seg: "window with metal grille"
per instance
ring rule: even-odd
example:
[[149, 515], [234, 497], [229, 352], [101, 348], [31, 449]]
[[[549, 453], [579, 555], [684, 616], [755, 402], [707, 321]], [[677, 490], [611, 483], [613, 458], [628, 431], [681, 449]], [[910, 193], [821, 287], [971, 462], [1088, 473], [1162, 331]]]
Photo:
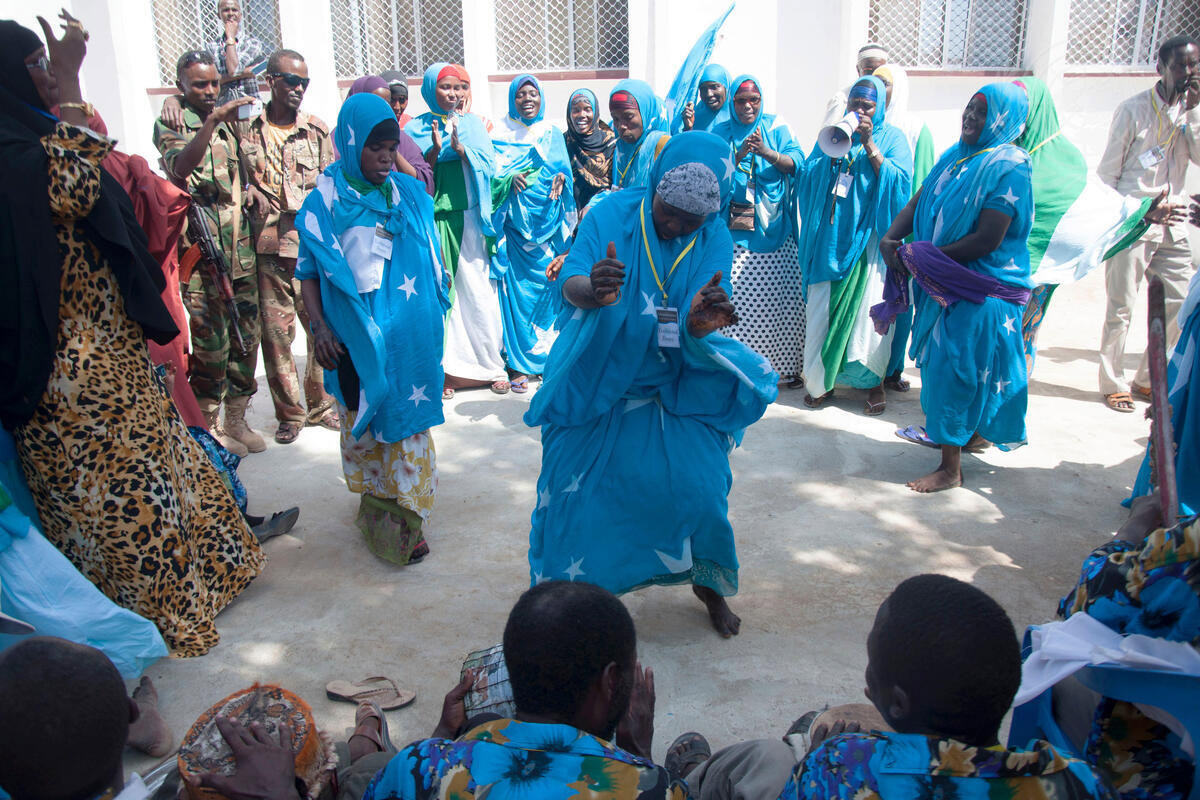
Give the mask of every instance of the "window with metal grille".
[[[217, 15], [218, 0], [151, 0], [161, 81], [164, 86], [175, 85], [175, 66], [178, 58], [188, 50], [206, 49], [209, 43], [223, 41], [224, 27]], [[241, 0], [242, 19], [240, 36], [252, 35], [262, 41], [268, 53], [277, 48], [280, 40], [277, 0]]]
[[895, 62], [911, 68], [1014, 69], [1023, 67], [1027, 13], [1027, 0], [871, 0], [869, 10], [869, 38], [881, 44]]
[[1195, 0], [1073, 0], [1070, 6], [1067, 63], [1074, 66], [1137, 67], [1153, 69], [1156, 64], [1158, 47], [1166, 39], [1178, 34], [1200, 35], [1200, 7]]
[[497, 67], [502, 71], [626, 69], [629, 63], [628, 0], [495, 0]]
[[420, 76], [429, 65], [437, 62], [462, 63], [464, 58], [462, 0], [331, 0], [330, 5], [336, 73], [339, 78], [352, 78], [394, 69], [411, 76]]

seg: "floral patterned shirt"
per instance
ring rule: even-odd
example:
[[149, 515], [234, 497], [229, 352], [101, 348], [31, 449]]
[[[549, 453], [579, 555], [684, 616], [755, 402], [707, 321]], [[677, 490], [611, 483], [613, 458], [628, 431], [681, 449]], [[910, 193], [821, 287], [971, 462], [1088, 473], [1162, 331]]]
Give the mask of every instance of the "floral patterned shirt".
[[978, 748], [952, 739], [939, 739], [918, 734], [872, 732], [839, 735], [822, 743], [800, 763], [779, 800], [988, 800], [1081, 800], [1088, 798], [1111, 800], [1111, 793], [1100, 783], [1087, 763], [1061, 754], [1046, 742], [1038, 742], [1033, 749]]
[[[1169, 529], [1156, 530], [1139, 543], [1116, 539], [1095, 549], [1084, 562], [1078, 584], [1060, 603], [1058, 614], [1064, 618], [1083, 611], [1121, 634], [1141, 634], [1200, 646], [1200, 517], [1194, 516]], [[1086, 748], [1086, 755], [1114, 785], [1123, 800], [1171, 800], [1188, 797], [1192, 786], [1194, 763], [1183, 750], [1178, 736], [1130, 704], [1105, 698], [1097, 707]]]
[[362, 800], [464, 800], [485, 796], [493, 800], [512, 798], [527, 800], [579, 798], [645, 800], [686, 800], [686, 786], [672, 782], [664, 769], [592, 735], [567, 725], [530, 723], [503, 719], [479, 725], [457, 740], [428, 739], [417, 742], [398, 753], [371, 783]]

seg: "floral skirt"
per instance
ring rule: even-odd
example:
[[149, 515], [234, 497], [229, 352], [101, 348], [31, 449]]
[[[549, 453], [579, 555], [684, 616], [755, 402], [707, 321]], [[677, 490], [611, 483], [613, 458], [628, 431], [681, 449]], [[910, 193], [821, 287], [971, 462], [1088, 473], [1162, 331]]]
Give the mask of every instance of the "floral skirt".
[[349, 490], [362, 495], [356, 521], [372, 552], [379, 557], [402, 566], [429, 553], [422, 529], [433, 508], [437, 484], [436, 456], [431, 435], [427, 430], [395, 443], [377, 442], [369, 431], [357, 439], [351, 435], [357, 413], [342, 406], [340, 412], [342, 422], [340, 441], [345, 479]]

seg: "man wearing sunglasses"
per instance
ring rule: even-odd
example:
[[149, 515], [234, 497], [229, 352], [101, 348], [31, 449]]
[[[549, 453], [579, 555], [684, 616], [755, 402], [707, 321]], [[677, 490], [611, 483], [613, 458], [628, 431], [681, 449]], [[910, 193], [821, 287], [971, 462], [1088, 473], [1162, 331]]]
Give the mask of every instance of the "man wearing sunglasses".
[[[279, 444], [293, 443], [305, 425], [321, 425], [334, 431], [340, 428], [332, 397], [323, 390], [323, 372], [313, 355], [313, 342], [294, 273], [298, 246], [295, 215], [323, 169], [334, 159], [329, 129], [323, 121], [299, 110], [310, 80], [304, 57], [293, 50], [279, 49], [269, 56], [266, 77], [271, 97], [262, 113], [251, 121], [241, 144], [249, 178], [248, 204], [257, 255], [264, 367], [279, 426], [274, 437]], [[308, 357], [301, 398], [301, 387], [291, 349], [297, 313], [308, 338]]]

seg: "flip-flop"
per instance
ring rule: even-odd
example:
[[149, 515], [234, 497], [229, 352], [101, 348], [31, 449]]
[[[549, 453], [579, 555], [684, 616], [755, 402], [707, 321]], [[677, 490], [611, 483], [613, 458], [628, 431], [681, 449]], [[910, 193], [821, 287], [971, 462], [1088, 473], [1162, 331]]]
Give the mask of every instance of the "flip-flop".
[[491, 383], [490, 390], [494, 393], [501, 395], [507, 394], [510, 391], [511, 385], [509, 381], [501, 379], [502, 380], [497, 380]]
[[864, 414], [868, 416], [878, 416], [884, 413], [887, 404], [885, 400], [878, 403], [872, 403], [871, 401], [867, 400], [864, 407]]
[[697, 732], [687, 732], [676, 738], [669, 747], [663, 766], [672, 777], [678, 779], [684, 779], [697, 767], [709, 759], [712, 754], [711, 747], [705, 737]]
[[817, 409], [829, 401], [834, 397], [834, 392], [831, 390], [823, 395], [815, 398], [810, 394], [807, 393], [803, 401], [808, 408]]
[[791, 390], [802, 388], [804, 385], [804, 379], [798, 375], [787, 380], [785, 384], [785, 388]]
[[442, 397], [443, 401], [452, 399], [455, 395], [455, 389], [448, 387], [443, 387]]
[[883, 382], [884, 388], [900, 392], [906, 392], [910, 390], [911, 386], [910, 382], [903, 378], [901, 373], [896, 376], [886, 378]]
[[415, 700], [416, 693], [406, 689], [400, 689], [394, 680], [381, 676], [375, 676], [356, 682], [337, 680], [326, 683], [326, 696], [334, 700], [342, 700], [358, 704], [376, 702], [382, 710], [392, 710], [406, 706]]
[[330, 409], [316, 421], [308, 424], [322, 427], [335, 432], [340, 431], [341, 425], [340, 415], [336, 410]]
[[940, 445], [935, 442], [927, 436], [924, 428], [920, 426], [908, 426], [908, 427], [896, 430], [894, 435], [903, 440], [915, 444], [935, 449], [940, 449]]
[[528, 376], [523, 375], [511, 380], [509, 385], [512, 392], [516, 394], [522, 394], [527, 392], [529, 388], [528, 381]]
[[[1129, 392], [1116, 392], [1104, 396], [1104, 401], [1109, 408], [1121, 413], [1132, 413], [1135, 409], [1132, 396]], [[1118, 404], [1128, 404], [1128, 407], [1124, 406]]]

